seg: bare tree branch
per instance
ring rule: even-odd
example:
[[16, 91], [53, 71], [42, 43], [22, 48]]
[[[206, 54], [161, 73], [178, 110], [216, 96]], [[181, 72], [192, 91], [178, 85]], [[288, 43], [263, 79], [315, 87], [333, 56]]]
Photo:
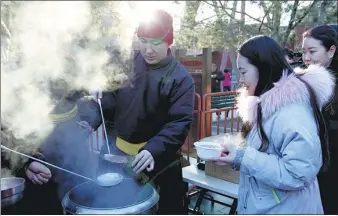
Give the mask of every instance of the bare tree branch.
[[246, 4], [245, 0], [241, 0], [241, 20], [244, 25], [245, 22], [245, 14]]
[[283, 10], [282, 6], [282, 2], [278, 1], [277, 1], [272, 4], [274, 5], [273, 8], [274, 8], [273, 13], [273, 19], [272, 28], [274, 29], [272, 34], [277, 40], [278, 38], [278, 42], [281, 41], [281, 37], [279, 33], [279, 29], [281, 24], [281, 17]]
[[[221, 1], [219, 1], [219, 2], [221, 6], [216, 6], [221, 9], [222, 9], [223, 13], [224, 13], [233, 20], [234, 20], [238, 23], [239, 22], [235, 17], [231, 16], [232, 15], [225, 10], [231, 10], [231, 8], [228, 8], [223, 5]], [[256, 21], [260, 23], [261, 23], [261, 20], [258, 19], [251, 16], [246, 13], [244, 14], [250, 18], [252, 18]], [[215, 6], [212, 4], [210, 4], [210, 3], [206, 1], [201, 1], [211, 6]], [[271, 30], [273, 30], [270, 27], [265, 24], [263, 25], [267, 27]], [[244, 29], [252, 33], [252, 31], [251, 31], [246, 28]], [[239, 11], [234, 11], [237, 13], [242, 13]]]
[[[220, 7], [225, 14], [231, 18], [231, 19], [235, 20], [237, 19], [228, 12], [225, 10], [231, 10], [233, 11], [232, 8], [225, 7], [221, 2], [222, 1], [219, 1], [221, 6]], [[262, 22], [261, 20], [254, 17], [246, 13], [244, 13], [245, 15], [246, 16], [260, 23]], [[235, 11], [233, 12], [238, 13], [242, 14], [242, 12], [240, 11], [235, 10]], [[210, 2], [204, 1], [202, 1], [212, 6], [214, 6], [209, 3]], [[265, 24], [263, 24], [267, 27], [272, 30], [273, 29], [269, 26]]]
[[267, 19], [271, 19], [270, 18], [268, 15], [271, 9], [271, 5], [266, 11], [266, 12], [262, 19], [261, 23], [259, 27], [259, 32], [261, 32], [261, 29], [264, 22], [265, 17], [267, 17]]
[[292, 27], [293, 30], [297, 25], [298, 27], [298, 24], [302, 22], [305, 17], [307, 16], [314, 6], [318, 0], [314, 0], [310, 6], [309, 7], [297, 21], [297, 23], [296, 21]]
[[7, 26], [3, 21], [2, 19], [1, 21], [1, 34], [3, 34], [3, 35], [8, 37], [11, 38], [11, 34], [9, 28], [8, 30]]
[[218, 15], [213, 15], [209, 17], [196, 22], [196, 25], [203, 24], [205, 24], [203, 22], [207, 20], [211, 19], [217, 16]]
[[267, 17], [266, 16], [268, 23], [271, 23], [271, 19], [268, 12], [270, 12], [272, 4], [271, 4], [269, 8], [268, 9], [264, 1], [264, 0], [262, 0], [260, 1], [262, 8], [263, 6], [263, 10], [266, 11]]
[[238, 1], [233, 1], [233, 5], [231, 11], [231, 16], [234, 17], [236, 16], [235, 11], [236, 13], [237, 5]]
[[299, 0], [295, 0], [293, 6], [292, 11], [290, 16], [290, 20], [285, 34], [282, 42], [282, 46], [285, 46], [288, 40], [288, 38], [292, 29], [292, 28], [296, 14], [299, 4]]
[[314, 0], [311, 4], [307, 9], [297, 21], [296, 20], [296, 16], [299, 4], [299, 0], [295, 0], [292, 11], [290, 16], [290, 20], [286, 31], [283, 38], [282, 45], [283, 46], [285, 46], [288, 41], [289, 37], [290, 34], [293, 29], [298, 26], [309, 13], [316, 4], [318, 1], [319, 0]]
[[212, 1], [215, 12], [218, 18], [218, 20], [222, 20], [221, 14], [220, 13], [218, 5], [217, 7], [217, 2], [218, 1], [214, 0]]
[[221, 8], [224, 8], [225, 6], [225, 4], [221, 4], [223, 3], [219, 0], [219, 2], [221, 6]]
[[205, 24], [204, 21], [214, 18], [214, 17], [218, 15], [213, 15], [209, 17], [208, 17], [196, 22], [192, 25], [186, 25], [181, 23], [180, 26], [183, 27], [190, 28], [192, 29], [197, 26], [201, 24]]

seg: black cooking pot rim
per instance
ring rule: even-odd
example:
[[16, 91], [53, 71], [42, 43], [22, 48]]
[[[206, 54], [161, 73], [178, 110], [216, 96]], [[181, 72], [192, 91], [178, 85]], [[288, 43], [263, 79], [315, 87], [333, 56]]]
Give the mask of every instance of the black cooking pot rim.
[[[89, 181], [78, 185], [72, 188], [66, 195], [68, 199], [72, 206], [73, 205], [86, 209], [97, 210], [109, 210], [116, 209], [116, 210], [120, 209], [124, 209], [129, 207], [136, 206], [147, 201], [147, 200], [151, 199], [151, 198], [155, 192], [154, 188], [149, 184], [141, 186], [144, 188], [141, 191], [146, 187], [146, 190], [151, 191], [151, 193], [149, 193], [141, 199], [134, 202], [130, 204], [127, 204], [116, 207], [96, 207], [94, 206], [92, 207], [88, 205], [84, 205], [79, 202], [79, 203], [72, 199], [72, 196], [76, 196], [71, 193], [75, 190], [80, 188], [81, 187], [85, 187], [85, 185], [94, 185], [96, 184]], [[103, 189], [106, 189], [106, 187], [98, 186], [91, 186], [94, 187], [99, 187]], [[125, 179], [122, 181], [127, 181], [131, 179]], [[121, 193], [120, 195], [116, 195], [116, 197], [121, 197]], [[113, 186], [113, 187], [117, 187], [120, 185], [115, 185], [117, 186]], [[134, 182], [133, 178], [132, 181]], [[155, 202], [154, 206], [156, 204]], [[153, 206], [148, 206], [151, 207]]]
[[18, 182], [10, 188], [4, 189], [4, 191], [1, 187], [1, 198], [5, 198], [16, 195], [17, 194], [22, 193], [24, 189], [25, 180], [24, 178], [14, 177], [9, 177], [5, 178], [1, 178], [1, 182], [3, 181], [7, 181], [14, 180]]

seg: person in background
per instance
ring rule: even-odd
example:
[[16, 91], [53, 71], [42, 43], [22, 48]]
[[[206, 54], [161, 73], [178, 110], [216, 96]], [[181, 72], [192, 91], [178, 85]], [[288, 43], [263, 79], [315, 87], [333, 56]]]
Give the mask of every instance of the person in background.
[[222, 84], [223, 84], [223, 90], [224, 92], [229, 91], [231, 91], [231, 80], [232, 76], [231, 75], [231, 71], [227, 70], [229, 69], [224, 69], [224, 80]]
[[284, 56], [286, 60], [290, 65], [293, 64], [294, 60], [293, 62], [293, 53], [290, 49], [286, 48], [283, 49]]
[[[335, 95], [328, 105], [323, 110], [323, 115], [326, 120], [329, 138], [329, 146], [331, 163], [327, 171], [319, 174], [318, 177], [322, 200], [325, 214], [329, 214], [338, 215], [338, 209], [337, 203], [338, 197], [338, 181], [337, 174], [338, 168], [337, 164], [338, 138], [338, 89], [336, 88]], [[337, 38], [338, 38], [336, 30], [328, 25], [323, 25], [312, 28], [303, 34], [303, 60], [306, 65], [317, 64], [323, 65], [325, 67], [336, 77], [336, 86], [338, 85], [338, 69]]]
[[212, 93], [219, 92], [221, 92], [221, 81], [225, 80], [224, 79], [224, 75], [223, 74], [218, 68], [216, 63], [212, 63], [212, 71], [211, 76], [212, 80], [211, 85], [211, 89]]
[[[137, 30], [137, 34], [140, 51], [135, 53], [134, 60], [134, 76], [131, 84], [115, 91], [102, 93], [102, 106], [108, 132], [108, 137], [112, 154], [128, 157], [136, 157], [131, 164], [134, 173], [138, 174], [143, 173], [154, 179], [155, 186], [159, 188], [159, 205], [158, 214], [187, 214], [184, 205], [185, 194], [188, 186], [182, 181], [182, 168], [180, 150], [188, 134], [192, 121], [195, 89], [193, 79], [184, 66], [175, 60], [168, 50], [173, 42], [173, 17], [163, 10], [156, 10], [151, 15], [149, 19], [140, 23]], [[100, 160], [100, 170], [109, 170], [110, 163]], [[103, 156], [108, 150], [105, 144], [99, 153]], [[101, 98], [99, 93], [97, 98]]]
[[293, 64], [290, 65], [294, 67], [293, 68], [299, 67], [305, 69], [306, 67], [303, 61], [302, 56], [303, 55], [302, 52], [294, 52], [294, 60]]
[[312, 66], [305, 70], [298, 69], [294, 71], [285, 58], [282, 50], [278, 43], [268, 36], [255, 36], [240, 46], [237, 62], [240, 73], [240, 81], [245, 86], [239, 99], [239, 113], [245, 123], [241, 133], [246, 141], [245, 146], [236, 144], [231, 139], [223, 144], [223, 151], [226, 155], [213, 159], [219, 164], [231, 164], [233, 169], [240, 170], [238, 205], [237, 210], [239, 214], [323, 214], [323, 210], [317, 178], [318, 171], [325, 170], [329, 162], [327, 137], [325, 131], [325, 122], [320, 113], [321, 108], [329, 101], [333, 94], [334, 86], [334, 77], [322, 66]]
[[[94, 165], [89, 158], [91, 158], [88, 139], [93, 129], [97, 129], [101, 121], [99, 110], [95, 101], [88, 97], [81, 91], [75, 91], [69, 93], [66, 97], [59, 100], [49, 116], [54, 125], [54, 129], [52, 131], [41, 144], [38, 150], [33, 156], [39, 159], [90, 178], [95, 178]], [[24, 205], [26, 210], [25, 214], [62, 214], [63, 210], [61, 205], [61, 201], [67, 192], [75, 186], [79, 184], [88, 181], [87, 180], [45, 165], [39, 162], [33, 160], [29, 160], [24, 168], [27, 181], [25, 195], [24, 197], [25, 201]]]

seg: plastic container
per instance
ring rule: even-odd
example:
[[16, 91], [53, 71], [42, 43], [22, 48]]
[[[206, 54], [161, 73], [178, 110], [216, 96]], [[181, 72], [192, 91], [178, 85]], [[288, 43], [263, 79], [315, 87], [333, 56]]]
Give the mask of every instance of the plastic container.
[[212, 142], [206, 142], [200, 141], [202, 142], [195, 142], [194, 144], [196, 148], [198, 157], [202, 159], [203, 160], [208, 161], [212, 158], [216, 158], [221, 156], [223, 148], [222, 147], [220, 144]]

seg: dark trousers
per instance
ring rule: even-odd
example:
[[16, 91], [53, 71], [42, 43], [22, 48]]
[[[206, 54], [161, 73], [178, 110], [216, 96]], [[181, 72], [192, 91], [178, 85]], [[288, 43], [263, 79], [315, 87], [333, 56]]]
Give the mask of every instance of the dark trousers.
[[338, 213], [338, 207], [337, 203], [338, 197], [338, 180], [337, 175], [338, 169], [337, 162], [338, 164], [337, 156], [338, 158], [337, 149], [338, 140], [337, 136], [338, 132], [337, 130], [335, 131], [329, 131], [330, 146], [331, 158], [329, 169], [325, 172], [322, 172], [318, 174], [318, 180], [320, 189], [321, 197], [322, 202], [324, 210], [324, 214], [329, 215], [337, 215]]
[[223, 92], [231, 91], [231, 86], [223, 86]]
[[[168, 158], [168, 161], [171, 161], [175, 165], [162, 167], [162, 169], [167, 169], [157, 176], [154, 182], [159, 189], [159, 195], [160, 197], [158, 214], [175, 215], [179, 214], [184, 215], [188, 214], [187, 210], [185, 207], [185, 197], [188, 190], [187, 184], [183, 182], [182, 173], [182, 165], [181, 156], [177, 155], [173, 158]], [[155, 170], [155, 174], [161, 171], [161, 170]]]
[[[185, 197], [188, 190], [187, 184], [183, 182], [182, 173], [182, 165], [181, 156], [177, 154], [168, 156], [165, 155], [160, 158], [162, 159], [155, 162], [155, 170], [149, 173], [145, 172], [149, 177], [149, 178], [158, 190], [159, 192], [159, 201], [158, 206], [159, 208], [157, 214], [161, 214], [174, 215], [181, 214], [185, 215], [188, 214], [187, 210], [185, 207]], [[111, 163], [104, 161], [100, 159], [99, 166], [99, 174], [104, 173], [116, 168], [116, 171], [121, 172], [125, 175], [129, 175], [119, 167], [112, 167]], [[112, 142], [112, 138], [109, 138], [111, 146], [111, 153], [119, 155], [124, 154], [118, 149], [111, 145], [115, 145], [115, 141]], [[108, 152], [106, 146], [102, 146], [100, 154], [102, 155]]]

